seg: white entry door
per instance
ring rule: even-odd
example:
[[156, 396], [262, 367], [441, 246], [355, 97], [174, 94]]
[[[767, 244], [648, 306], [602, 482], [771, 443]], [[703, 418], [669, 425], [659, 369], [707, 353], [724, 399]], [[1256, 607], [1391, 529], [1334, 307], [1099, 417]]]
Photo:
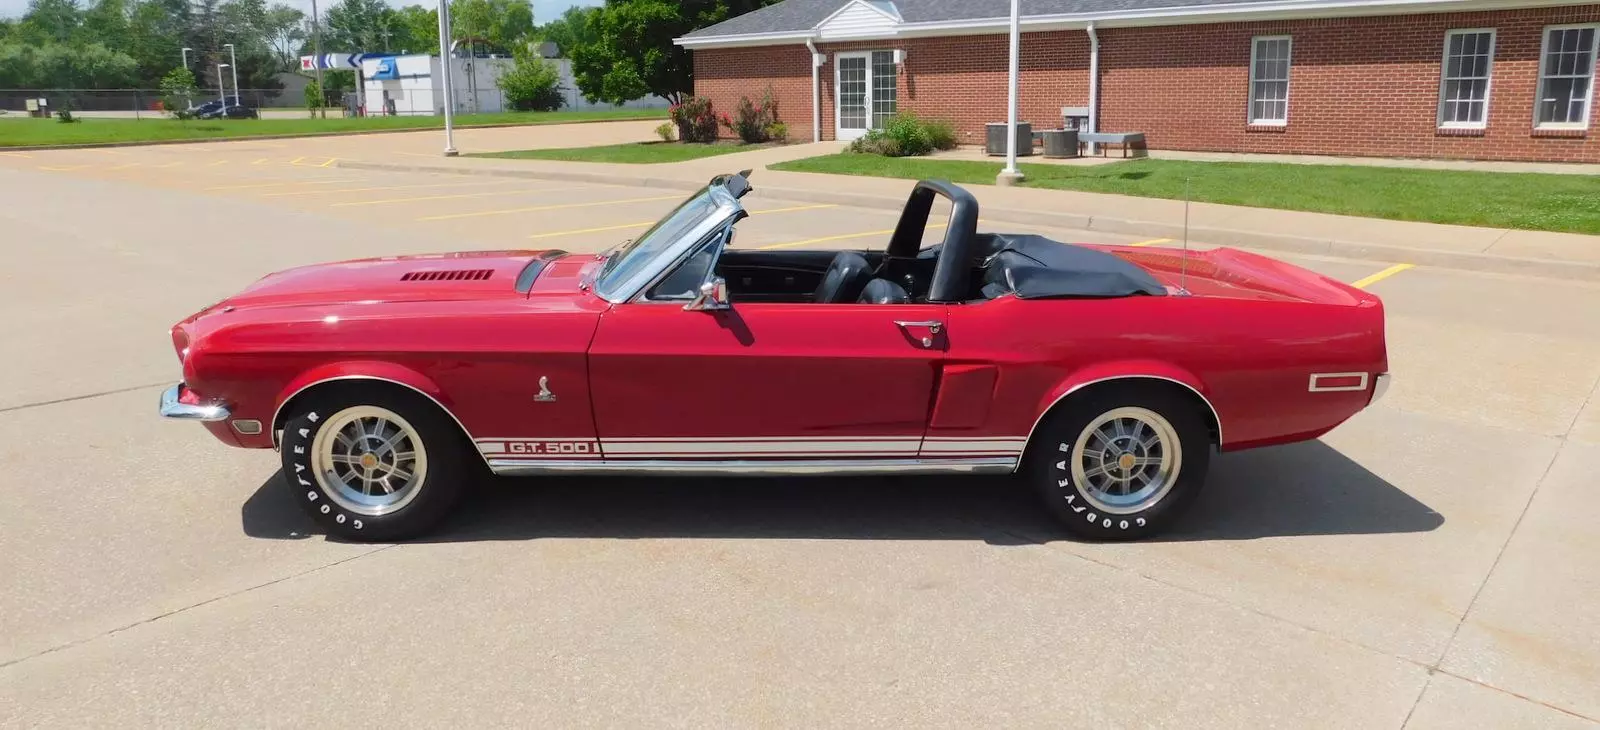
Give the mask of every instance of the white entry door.
[[842, 142], [862, 137], [869, 129], [882, 127], [896, 111], [896, 73], [892, 53], [887, 51], [836, 53], [836, 138]]

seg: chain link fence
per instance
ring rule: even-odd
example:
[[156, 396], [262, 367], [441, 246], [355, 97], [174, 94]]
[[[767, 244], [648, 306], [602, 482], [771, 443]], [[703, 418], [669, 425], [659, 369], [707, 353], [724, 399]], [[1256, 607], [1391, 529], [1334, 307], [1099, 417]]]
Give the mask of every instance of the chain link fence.
[[[9, 114], [29, 114], [29, 101], [44, 99], [43, 107], [51, 113], [63, 108], [70, 108], [75, 115], [93, 117], [158, 118], [164, 116], [161, 100], [163, 94], [157, 89], [112, 89], [90, 90], [58, 89], [0, 89], [0, 109]], [[304, 111], [304, 97], [300, 94], [290, 94], [283, 90], [261, 89], [244, 89], [237, 92], [237, 97], [244, 106], [261, 110]], [[196, 107], [220, 97], [214, 90], [197, 89], [188, 103]], [[337, 105], [330, 105], [330, 114], [338, 111]], [[230, 104], [236, 94], [229, 91]]]

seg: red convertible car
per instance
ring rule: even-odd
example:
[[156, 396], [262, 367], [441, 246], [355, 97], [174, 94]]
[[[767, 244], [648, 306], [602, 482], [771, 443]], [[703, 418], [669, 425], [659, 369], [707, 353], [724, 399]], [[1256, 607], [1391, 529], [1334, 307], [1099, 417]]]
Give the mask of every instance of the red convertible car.
[[[391, 541], [422, 534], [449, 512], [476, 471], [505, 475], [592, 474], [726, 475], [1017, 474], [1035, 487], [1069, 531], [1088, 538], [1125, 539], [1151, 535], [1172, 525], [1203, 486], [1211, 453], [1315, 439], [1375, 401], [1388, 381], [1383, 307], [1373, 295], [1292, 265], [1228, 248], [1202, 252], [1063, 244], [1036, 236], [977, 232], [978, 204], [966, 190], [940, 181], [918, 182], [883, 250], [745, 250], [733, 248], [749, 171], [715, 178], [636, 239], [598, 255], [545, 251], [497, 251], [366, 259], [275, 272], [171, 329], [184, 380], [161, 395], [161, 416], [198, 421], [227, 445], [280, 449], [288, 494], [333, 535]], [[942, 242], [921, 246], [938, 196], [951, 203]]]

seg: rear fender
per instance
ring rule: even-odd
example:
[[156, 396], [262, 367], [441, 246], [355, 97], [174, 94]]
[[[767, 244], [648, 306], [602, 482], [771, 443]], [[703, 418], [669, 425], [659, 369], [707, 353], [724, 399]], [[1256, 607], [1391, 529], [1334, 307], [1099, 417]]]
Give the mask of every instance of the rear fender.
[[278, 393], [271, 429], [274, 449], [278, 447], [278, 431], [285, 416], [284, 407], [298, 395], [316, 386], [336, 381], [375, 381], [398, 385], [419, 393], [433, 402], [453, 419], [470, 440], [470, 434], [451, 409], [449, 399], [435, 382], [416, 370], [390, 362], [380, 361], [347, 361], [326, 364], [304, 371]]
[[1127, 360], [1099, 363], [1075, 370], [1049, 391], [1036, 407], [1037, 416], [1028, 436], [1029, 445], [1046, 416], [1060, 403], [1073, 394], [1095, 385], [1122, 380], [1153, 379], [1174, 383], [1191, 391], [1207, 406], [1212, 424], [1216, 427], [1217, 445], [1223, 441], [1223, 424], [1203, 382], [1191, 372], [1170, 363], [1156, 360]]

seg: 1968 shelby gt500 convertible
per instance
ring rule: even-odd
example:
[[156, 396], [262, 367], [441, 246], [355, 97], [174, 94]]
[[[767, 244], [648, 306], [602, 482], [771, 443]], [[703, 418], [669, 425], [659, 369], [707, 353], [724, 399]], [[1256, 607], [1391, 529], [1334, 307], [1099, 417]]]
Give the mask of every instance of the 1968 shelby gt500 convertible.
[[[963, 189], [936, 180], [916, 183], [888, 245], [881, 251], [733, 249], [748, 172], [716, 177], [637, 239], [599, 255], [543, 251], [499, 251], [368, 259], [277, 272], [177, 324], [171, 332], [184, 380], [162, 395], [161, 415], [198, 421], [228, 445], [280, 449], [288, 493], [332, 534], [385, 541], [419, 535], [448, 513], [475, 472], [705, 475], [1020, 474], [1073, 533], [1090, 538], [1137, 538], [1168, 528], [1203, 486], [1211, 453], [1314, 439], [1379, 398], [1388, 379], [1383, 308], [1375, 296], [1295, 266], [1231, 249], [1202, 252], [1064, 244], [1029, 235], [979, 233], [977, 201]], [[951, 204], [943, 241], [922, 247], [934, 201], [941, 196]]]

